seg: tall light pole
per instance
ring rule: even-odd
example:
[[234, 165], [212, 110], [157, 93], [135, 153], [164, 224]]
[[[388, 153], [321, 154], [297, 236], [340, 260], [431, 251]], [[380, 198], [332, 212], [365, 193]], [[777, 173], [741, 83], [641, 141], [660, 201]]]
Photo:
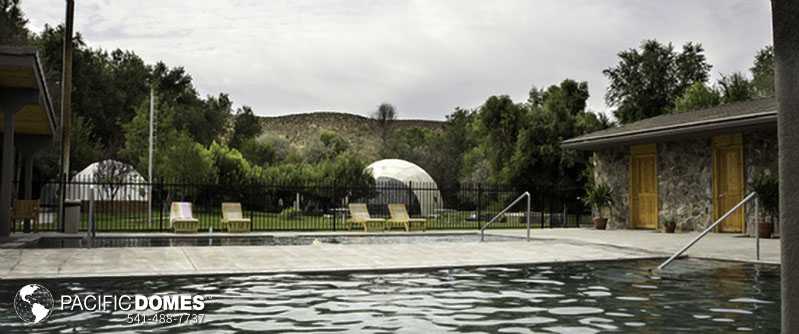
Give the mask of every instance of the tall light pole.
[[776, 76], [775, 83], [779, 114], [778, 119], [779, 165], [779, 210], [780, 214], [781, 270], [782, 333], [799, 333], [799, 204], [799, 174], [799, 134], [795, 130], [799, 125], [799, 0], [772, 0], [775, 67]]
[[59, 219], [62, 230], [64, 227], [64, 203], [66, 195], [66, 182], [68, 181], [70, 166], [70, 162], [71, 114], [72, 73], [73, 33], [74, 0], [66, 0], [66, 14], [63, 41], [62, 87], [61, 124], [61, 162], [59, 214]]

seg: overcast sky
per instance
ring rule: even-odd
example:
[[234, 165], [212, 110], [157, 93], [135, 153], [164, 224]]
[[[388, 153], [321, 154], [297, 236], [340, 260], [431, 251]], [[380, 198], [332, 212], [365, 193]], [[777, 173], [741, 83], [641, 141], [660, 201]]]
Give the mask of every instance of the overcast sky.
[[[668, 1], [530, 0], [452, 0], [384, 1], [350, 0], [333, 1], [223, 0], [212, 1], [158, 0], [119, 1], [103, 0], [78, 0], [76, 6], [75, 27], [92, 47], [130, 49], [150, 63], [161, 60], [171, 66], [184, 66], [193, 77], [195, 86], [203, 94], [229, 93], [237, 105], [251, 105], [258, 115], [276, 115], [328, 110], [368, 115], [383, 101], [396, 105], [401, 118], [443, 119], [457, 106], [472, 108], [480, 105], [489, 95], [506, 94], [518, 101], [524, 101], [531, 86], [544, 87], [568, 78], [590, 82], [589, 109], [608, 112], [603, 97], [608, 82], [600, 71], [617, 63], [616, 52], [638, 46], [642, 40], [654, 38], [680, 45], [689, 40], [703, 43], [715, 80], [721, 72], [748, 71], [756, 50], [771, 42], [770, 0], [672, 0]], [[45, 23], [56, 24], [63, 21], [64, 0], [21, 0], [32, 29], [40, 32]]]

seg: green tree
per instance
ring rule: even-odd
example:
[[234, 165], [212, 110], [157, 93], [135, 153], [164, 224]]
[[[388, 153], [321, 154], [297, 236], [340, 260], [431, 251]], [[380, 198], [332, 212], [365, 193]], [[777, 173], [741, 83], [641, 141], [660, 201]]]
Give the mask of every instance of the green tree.
[[767, 46], [758, 51], [755, 57], [754, 63], [750, 70], [753, 76], [752, 83], [755, 95], [761, 97], [775, 96], [775, 80], [774, 59], [773, 46]]
[[215, 140], [219, 139], [225, 132], [232, 114], [232, 102], [227, 94], [221, 93], [217, 96], [207, 96], [204, 100], [199, 97], [197, 92], [193, 85], [191, 76], [181, 67], [169, 68], [166, 64], [159, 62], [152, 69], [152, 81], [156, 83], [156, 90], [159, 96], [159, 102], [176, 107], [174, 116], [176, 125], [182, 130], [186, 130], [194, 140], [203, 145], [208, 146]]
[[218, 172], [214, 163], [213, 157], [209, 151], [201, 145], [197, 143], [185, 132], [176, 132], [172, 138], [169, 145], [159, 150], [155, 162], [155, 169], [156, 175], [162, 177], [168, 182], [215, 183]]
[[12, 45], [16, 46], [25, 45], [30, 45], [32, 35], [26, 26], [27, 26], [28, 21], [24, 16], [19, 4], [21, 0], [0, 0], [0, 45]]
[[71, 139], [71, 165], [74, 171], [81, 170], [90, 164], [105, 159], [107, 150], [99, 143], [93, 140], [90, 135], [93, 133], [92, 124], [81, 117], [73, 115]]
[[472, 124], [475, 118], [475, 113], [470, 110], [460, 108], [456, 108], [454, 112], [446, 117], [446, 122], [437, 142], [430, 148], [432, 152], [438, 152], [439, 161], [438, 165], [441, 170], [441, 174], [436, 180], [441, 188], [449, 189], [456, 186], [458, 182], [464, 175], [463, 168], [465, 154], [470, 150], [477, 145], [473, 130]]
[[696, 82], [707, 82], [711, 65], [707, 63], [701, 44], [693, 43], [688, 43], [683, 46], [682, 52], [677, 53], [670, 43], [665, 45], [653, 40], [647, 40], [642, 43], [641, 50], [632, 49], [618, 53], [619, 63], [615, 66], [602, 71], [609, 78], [610, 82], [605, 98], [608, 105], [617, 109], [613, 112], [620, 123], [628, 123], [666, 113], [673, 110], [677, 98], [682, 95], [687, 88]]
[[254, 180], [259, 171], [250, 164], [242, 155], [238, 150], [227, 146], [212, 142], [208, 150], [214, 165], [214, 169], [217, 173], [216, 182], [223, 184], [230, 184], [235, 185], [246, 184]]
[[559, 85], [552, 85], [544, 91], [539, 102], [526, 105], [528, 115], [514, 145], [514, 150], [509, 163], [500, 173], [501, 182], [541, 191], [553, 191], [557, 188], [577, 188], [585, 181], [582, 176], [585, 165], [574, 151], [561, 149], [560, 143], [565, 139], [598, 130], [609, 125], [608, 117], [586, 112], [586, 101], [589, 96], [587, 83], [566, 79]]
[[[209, 152], [192, 138], [186, 130], [177, 128], [174, 122], [175, 107], [165, 103], [158, 103], [155, 123], [154, 168], [154, 175], [170, 181], [189, 181], [197, 183], [210, 182], [216, 177], [217, 173], [214, 169], [213, 161]], [[136, 114], [131, 121], [124, 125], [124, 146], [119, 153], [125, 160], [129, 161], [140, 171], [147, 171], [149, 144], [149, 105], [146, 101], [142, 101], [137, 108]]]
[[242, 145], [241, 150], [242, 155], [250, 162], [258, 166], [265, 167], [274, 165], [288, 161], [289, 156], [296, 154], [287, 140], [281, 137], [268, 134], [264, 134], [256, 138], [245, 141]]
[[238, 110], [233, 119], [233, 132], [230, 141], [230, 146], [234, 148], [241, 149], [243, 143], [257, 137], [262, 132], [261, 124], [258, 118], [254, 113], [251, 108], [247, 106], [244, 106]]
[[720, 104], [722, 99], [721, 93], [719, 91], [700, 82], [696, 82], [690, 86], [680, 98], [676, 101], [675, 108], [675, 112], [684, 112], [701, 109], [712, 107]]
[[730, 75], [722, 75], [722, 77], [719, 81], [719, 85], [721, 88], [723, 103], [730, 103], [749, 100], [753, 98], [755, 94], [754, 88], [751, 82], [740, 72], [737, 72]]
[[491, 96], [480, 108], [477, 115], [478, 127], [478, 131], [477, 135], [485, 137], [485, 147], [483, 151], [486, 155], [489, 161], [493, 175], [498, 175], [500, 171], [504, 168], [510, 156], [512, 156], [516, 140], [520, 130], [524, 127], [526, 114], [525, 110], [521, 105], [515, 104], [509, 96], [504, 95], [502, 96]]
[[381, 140], [383, 145], [385, 146], [393, 123], [396, 120], [397, 114], [396, 110], [394, 106], [388, 103], [383, 103], [378, 106], [378, 108], [373, 115], [373, 117], [377, 122], [380, 133]]
[[[123, 147], [122, 125], [128, 122], [135, 116], [138, 105], [147, 97], [149, 92], [148, 81], [150, 70], [138, 56], [129, 51], [116, 50], [108, 53], [100, 49], [92, 49], [87, 47], [80, 34], [76, 34], [74, 41], [73, 66], [73, 84], [75, 88], [72, 97], [73, 113], [81, 117], [92, 125], [91, 138], [109, 149], [109, 154], [116, 154], [116, 148]], [[61, 82], [63, 32], [63, 26], [46, 26], [36, 41], [51, 83]]]
[[347, 140], [335, 133], [330, 131], [322, 131], [317, 140], [309, 144], [304, 153], [304, 161], [307, 163], [317, 163], [332, 159], [348, 150], [351, 146]]

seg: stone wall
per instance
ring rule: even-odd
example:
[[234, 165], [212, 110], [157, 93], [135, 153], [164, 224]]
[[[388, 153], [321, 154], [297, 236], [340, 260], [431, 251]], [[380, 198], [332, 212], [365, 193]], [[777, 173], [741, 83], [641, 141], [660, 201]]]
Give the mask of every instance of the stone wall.
[[[629, 204], [629, 187], [628, 183], [629, 163], [629, 147], [619, 147], [599, 151], [594, 154], [592, 160], [595, 181], [608, 184], [612, 190], [613, 202], [611, 206], [610, 215], [608, 221], [608, 229], [621, 229], [628, 228]], [[596, 217], [597, 212], [593, 212]]]
[[[764, 171], [776, 175], [778, 174], [778, 141], [776, 131], [757, 131], [744, 134], [744, 139], [745, 179], [745, 194], [749, 194], [754, 190], [750, 187], [755, 176]], [[753, 235], [755, 218], [754, 202], [751, 202], [745, 206], [747, 229], [747, 234]]]
[[712, 151], [710, 139], [693, 139], [680, 141], [668, 142], [658, 144], [658, 185], [660, 208], [659, 219], [661, 223], [666, 219], [673, 219], [677, 224], [677, 231], [690, 231], [704, 228], [711, 223], [712, 215]]
[[[712, 222], [712, 162], [713, 150], [710, 138], [702, 138], [658, 143], [658, 167], [659, 218], [661, 222], [666, 218], [675, 219], [679, 231], [703, 230]], [[620, 146], [595, 152], [592, 159], [595, 181], [607, 183], [613, 190], [614, 202], [608, 225], [610, 229], [630, 228], [629, 217], [629, 175], [630, 147]], [[777, 161], [778, 153], [776, 131], [765, 131], [744, 132], [745, 195], [752, 191], [750, 184], [754, 176], [765, 170], [777, 174]], [[745, 207], [746, 213], [747, 233], [753, 231], [754, 213], [754, 204], [749, 204]]]

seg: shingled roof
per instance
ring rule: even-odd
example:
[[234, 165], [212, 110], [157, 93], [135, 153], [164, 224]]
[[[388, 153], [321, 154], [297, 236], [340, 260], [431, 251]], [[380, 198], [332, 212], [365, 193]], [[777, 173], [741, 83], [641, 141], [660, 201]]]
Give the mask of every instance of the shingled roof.
[[680, 138], [754, 127], [776, 127], [777, 117], [777, 106], [776, 99], [771, 97], [741, 102], [732, 103], [695, 111], [661, 115], [621, 126], [595, 132], [584, 135], [564, 141], [562, 146], [569, 148], [588, 150], [616, 145]]

